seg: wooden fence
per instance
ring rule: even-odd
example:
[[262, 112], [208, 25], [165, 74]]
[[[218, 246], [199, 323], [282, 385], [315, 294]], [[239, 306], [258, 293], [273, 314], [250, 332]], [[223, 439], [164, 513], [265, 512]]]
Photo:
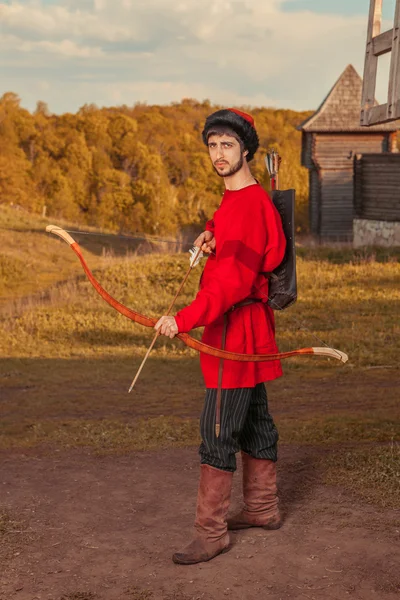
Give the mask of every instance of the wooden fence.
[[354, 163], [354, 210], [356, 218], [383, 221], [400, 221], [400, 153], [382, 153], [374, 154], [356, 155]]

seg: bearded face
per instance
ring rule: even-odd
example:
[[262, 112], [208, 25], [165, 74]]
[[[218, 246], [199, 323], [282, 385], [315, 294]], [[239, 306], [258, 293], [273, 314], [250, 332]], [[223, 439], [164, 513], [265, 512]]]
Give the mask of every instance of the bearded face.
[[209, 154], [215, 171], [221, 177], [229, 177], [235, 174], [243, 168], [245, 152], [243, 152], [242, 146], [236, 138], [227, 134], [220, 135], [210, 135], [208, 141]]

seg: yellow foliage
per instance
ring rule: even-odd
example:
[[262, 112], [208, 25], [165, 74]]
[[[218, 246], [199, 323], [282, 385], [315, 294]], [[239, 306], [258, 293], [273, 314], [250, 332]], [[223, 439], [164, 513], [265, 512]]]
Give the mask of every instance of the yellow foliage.
[[[0, 203], [18, 205], [40, 214], [46, 206], [47, 216], [56, 219], [72, 219], [81, 226], [100, 226], [115, 231], [175, 234], [188, 228], [201, 228], [220, 203], [222, 184], [214, 172], [201, 138], [201, 133], [206, 117], [219, 107], [189, 99], [167, 106], [150, 106], [138, 104], [131, 108], [125, 107], [100, 109], [93, 105], [85, 105], [75, 114], [51, 115], [44, 102], [39, 102], [33, 115], [21, 108], [18, 96], [9, 91], [0, 98]], [[267, 189], [269, 184], [264, 162], [265, 153], [273, 146], [282, 154], [281, 188], [295, 187], [302, 216], [308, 195], [308, 171], [300, 166], [301, 133], [295, 128], [309, 113], [258, 108], [253, 111], [260, 139], [260, 150], [252, 164], [253, 173]], [[303, 215], [300, 226], [303, 230], [308, 226]]]

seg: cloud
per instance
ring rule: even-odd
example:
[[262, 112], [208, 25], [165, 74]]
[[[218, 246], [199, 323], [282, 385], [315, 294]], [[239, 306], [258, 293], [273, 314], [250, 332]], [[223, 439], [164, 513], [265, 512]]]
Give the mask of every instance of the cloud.
[[202, 101], [207, 99], [211, 96], [215, 103], [224, 104], [247, 105], [256, 105], [271, 106], [275, 101], [264, 94], [255, 95], [242, 95], [228, 90], [224, 90], [203, 84], [188, 84], [169, 81], [160, 82], [156, 81], [140, 81], [135, 83], [128, 83], [120, 82], [110, 91], [108, 96], [110, 104], [131, 104], [134, 102], [142, 102], [159, 104], [162, 103], [175, 101], [185, 98], [194, 98]]
[[[33, 108], [31, 97], [35, 80], [53, 83], [51, 108], [56, 111], [76, 110], [82, 101], [102, 104], [125, 102], [129, 95], [157, 103], [178, 100], [184, 95], [221, 103], [255, 105], [265, 104], [299, 109], [316, 108], [348, 63], [352, 62], [358, 70], [362, 72], [367, 17], [318, 14], [311, 12], [283, 12], [283, 0], [106, 0], [60, 0], [50, 4], [39, 0], [0, 3], [0, 23], [4, 34], [0, 40], [2, 80], [8, 90], [16, 82], [24, 100], [29, 92], [29, 107]], [[60, 92], [65, 86], [71, 91], [67, 94]]]
[[85, 58], [94, 57], [96, 58], [105, 55], [100, 47], [86, 46], [81, 46], [70, 40], [62, 40], [58, 42], [49, 41], [45, 40], [41, 41], [34, 41], [22, 40], [17, 37], [12, 35], [8, 35], [3, 37], [0, 42], [0, 49], [8, 50], [9, 51], [12, 47], [22, 53], [50, 53], [66, 57]]

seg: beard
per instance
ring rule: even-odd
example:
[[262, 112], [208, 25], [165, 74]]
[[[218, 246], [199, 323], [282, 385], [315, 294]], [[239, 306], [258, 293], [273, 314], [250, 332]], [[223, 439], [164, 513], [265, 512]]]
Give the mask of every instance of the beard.
[[229, 171], [225, 172], [222, 173], [218, 171], [217, 167], [213, 164], [214, 169], [219, 176], [224, 178], [227, 177], [231, 176], [238, 172], [242, 167], [244, 162], [243, 155], [241, 155], [239, 161], [230, 168]]

